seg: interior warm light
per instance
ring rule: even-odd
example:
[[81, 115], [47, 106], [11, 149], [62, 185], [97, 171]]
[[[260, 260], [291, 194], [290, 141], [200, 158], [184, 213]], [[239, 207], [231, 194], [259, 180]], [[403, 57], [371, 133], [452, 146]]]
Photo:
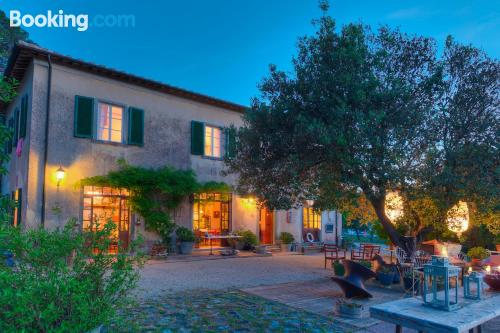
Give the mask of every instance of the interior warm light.
[[460, 236], [460, 234], [468, 229], [469, 221], [469, 212], [468, 207], [466, 202], [460, 201], [450, 209], [447, 213], [447, 217], [446, 221], [447, 223], [448, 229], [456, 233]]
[[388, 192], [385, 199], [385, 211], [387, 216], [391, 221], [393, 223], [401, 217], [403, 216], [403, 200], [401, 196], [400, 196], [398, 192]]
[[60, 166], [56, 171], [56, 175], [57, 185], [59, 186], [61, 182], [65, 177], [65, 173], [64, 169]]
[[486, 271], [488, 274], [491, 273], [491, 266], [487, 265], [489, 266], [486, 266]]

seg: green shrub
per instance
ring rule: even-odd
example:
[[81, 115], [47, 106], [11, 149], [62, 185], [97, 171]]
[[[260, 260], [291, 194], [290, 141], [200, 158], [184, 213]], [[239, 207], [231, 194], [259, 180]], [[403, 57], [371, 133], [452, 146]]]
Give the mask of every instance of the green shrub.
[[279, 237], [280, 241], [284, 244], [290, 244], [294, 242], [294, 237], [291, 233], [285, 232], [281, 232]]
[[[15, 267], [9, 267], [3, 259], [0, 263], [0, 332], [86, 332], [111, 321], [119, 309], [131, 302], [128, 293], [135, 287], [138, 277], [137, 268], [142, 265], [142, 256], [128, 254], [123, 251], [114, 255], [108, 254], [109, 247], [112, 243], [111, 236], [116, 227], [113, 223], [106, 223], [101, 230], [92, 233], [76, 231], [74, 220], [61, 230], [49, 231], [42, 229], [24, 231], [0, 222], [0, 247], [3, 253], [13, 254], [15, 261]], [[133, 251], [137, 244], [133, 243], [129, 249]]]
[[248, 230], [240, 230], [235, 233], [238, 235], [243, 237], [239, 240], [244, 243], [243, 249], [248, 250], [249, 250], [258, 245], [258, 241], [257, 237], [252, 231]]
[[481, 247], [472, 247], [467, 253], [467, 255], [471, 258], [482, 260], [488, 257], [489, 255], [489, 254], [485, 248]]
[[195, 240], [195, 236], [193, 232], [189, 229], [181, 226], [176, 229], [177, 240], [181, 242], [194, 242]]

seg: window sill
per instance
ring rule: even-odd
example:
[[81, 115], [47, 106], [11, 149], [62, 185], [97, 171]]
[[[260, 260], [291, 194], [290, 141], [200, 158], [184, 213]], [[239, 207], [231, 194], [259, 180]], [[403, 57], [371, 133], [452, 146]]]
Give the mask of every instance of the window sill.
[[202, 155], [201, 157], [204, 159], [212, 160], [217, 161], [222, 161], [225, 159], [222, 157], [214, 157]]
[[120, 147], [125, 147], [132, 146], [125, 143], [119, 142], [107, 141], [95, 139], [90, 140], [94, 143], [103, 144], [113, 146], [118, 146], [116, 147], [122, 146]]

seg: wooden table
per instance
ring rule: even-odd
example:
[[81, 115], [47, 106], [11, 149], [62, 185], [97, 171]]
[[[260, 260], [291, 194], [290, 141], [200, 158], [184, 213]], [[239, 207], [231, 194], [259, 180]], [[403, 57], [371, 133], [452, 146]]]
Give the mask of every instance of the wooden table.
[[485, 298], [480, 301], [466, 300], [459, 296], [459, 301], [463, 301], [464, 306], [458, 310], [449, 312], [435, 309], [423, 305], [423, 301], [419, 298], [407, 298], [395, 301], [375, 305], [370, 308], [370, 316], [383, 321], [395, 324], [396, 328], [395, 333], [402, 333], [402, 327], [412, 328], [419, 332], [438, 333], [453, 333], [472, 332], [476, 326], [481, 333], [481, 325], [490, 320], [500, 316], [500, 293], [485, 292]]

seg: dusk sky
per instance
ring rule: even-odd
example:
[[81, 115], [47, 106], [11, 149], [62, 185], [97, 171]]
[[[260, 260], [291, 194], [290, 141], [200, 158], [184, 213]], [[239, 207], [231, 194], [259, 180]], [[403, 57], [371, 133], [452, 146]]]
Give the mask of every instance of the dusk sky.
[[[90, 22], [95, 15], [108, 15], [131, 14], [135, 16], [135, 27], [90, 27], [86, 32], [79, 32], [74, 28], [27, 28], [31, 39], [41, 46], [57, 52], [216, 97], [247, 105], [252, 97], [258, 94], [257, 83], [268, 73], [268, 64], [273, 63], [282, 69], [290, 69], [290, 60], [296, 51], [295, 44], [298, 37], [315, 32], [310, 21], [322, 15], [315, 0], [218, 0], [164, 1], [142, 0], [101, 1], [8, 0], [0, 2], [0, 8], [8, 14], [10, 10], [17, 9], [23, 14], [46, 14], [48, 9], [56, 12], [61, 9], [68, 14], [88, 14]], [[441, 45], [447, 35], [451, 34], [462, 43], [470, 43], [485, 50], [491, 57], [500, 58], [500, 0], [453, 1], [423, 0], [416, 1], [386, 0], [346, 1], [330, 0], [330, 13], [337, 21], [339, 25], [361, 21], [374, 27], [383, 24], [400, 27], [403, 31], [436, 38]]]

